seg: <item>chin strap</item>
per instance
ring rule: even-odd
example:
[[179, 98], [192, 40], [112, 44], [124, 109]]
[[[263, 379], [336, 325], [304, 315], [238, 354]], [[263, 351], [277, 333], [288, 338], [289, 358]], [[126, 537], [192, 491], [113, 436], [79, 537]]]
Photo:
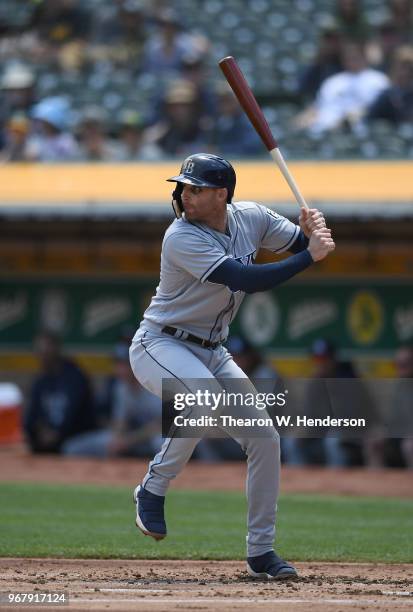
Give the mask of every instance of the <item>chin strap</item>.
[[172, 207], [174, 211], [176, 218], [181, 218], [184, 211], [182, 201], [183, 183], [176, 183], [176, 187], [172, 194]]

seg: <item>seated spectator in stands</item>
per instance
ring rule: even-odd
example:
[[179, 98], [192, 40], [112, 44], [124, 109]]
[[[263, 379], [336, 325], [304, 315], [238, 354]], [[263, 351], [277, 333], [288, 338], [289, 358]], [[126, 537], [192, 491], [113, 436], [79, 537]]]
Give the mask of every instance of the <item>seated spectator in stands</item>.
[[[386, 464], [391, 467], [397, 467], [404, 466], [413, 470], [413, 345], [402, 345], [396, 352], [394, 360], [398, 381], [396, 381], [394, 393], [387, 420], [390, 434], [394, 436], [387, 441], [386, 450]], [[402, 432], [407, 437], [400, 437]]]
[[246, 339], [242, 336], [231, 336], [226, 344], [226, 347], [233, 357], [238, 366], [245, 372], [250, 379], [263, 379], [271, 381], [270, 387], [272, 391], [280, 379], [279, 375], [275, 368], [266, 360], [261, 350], [259, 350]]
[[96, 397], [97, 427], [102, 429], [107, 427], [114, 412], [116, 382], [118, 378], [118, 354], [122, 345], [129, 349], [131, 342], [136, 330], [134, 325], [125, 324], [120, 328], [118, 337], [112, 357], [112, 370], [104, 379]]
[[221, 155], [245, 157], [261, 155], [263, 150], [261, 142], [254, 129], [240, 106], [231, 89], [223, 82], [218, 90], [218, 108], [214, 127], [213, 140], [213, 144], [217, 151]]
[[35, 83], [35, 76], [31, 69], [24, 64], [17, 62], [13, 62], [7, 65], [0, 80], [0, 124], [4, 123], [11, 115], [18, 112], [28, 114], [35, 101], [35, 93], [34, 89]]
[[337, 73], [342, 71], [341, 48], [341, 35], [336, 25], [332, 23], [322, 29], [320, 36], [316, 55], [311, 64], [304, 68], [300, 77], [298, 91], [301, 96], [307, 101], [312, 101], [315, 97], [320, 88], [321, 84], [329, 77]]
[[206, 149], [211, 136], [202, 124], [197, 102], [195, 85], [189, 81], [179, 79], [170, 83], [165, 94], [163, 117], [148, 130], [148, 142], [152, 142], [160, 147], [164, 156], [186, 156], [200, 149]]
[[379, 119], [383, 119], [395, 124], [406, 122], [413, 122], [413, 46], [403, 46], [396, 51], [393, 62], [391, 74], [391, 85], [379, 94], [368, 109], [366, 117], [368, 121]]
[[114, 3], [104, 3], [95, 14], [91, 38], [88, 47], [88, 58], [97, 61], [109, 61], [116, 66], [124, 67], [133, 73], [142, 68], [142, 57], [143, 47], [147, 36], [146, 27], [146, 10], [142, 0], [118, 0]]
[[39, 45], [44, 46], [43, 55], [44, 63], [52, 64], [57, 63], [65, 70], [78, 70], [82, 67], [85, 60], [84, 52], [90, 30], [91, 20], [91, 14], [86, 2], [79, 0], [43, 0], [36, 3], [28, 28], [36, 33]]
[[367, 41], [369, 34], [369, 28], [364, 16], [363, 9], [363, 3], [359, 0], [336, 0], [336, 6], [335, 17], [339, 31], [346, 38], [358, 41], [362, 43]]
[[204, 52], [200, 51], [191, 51], [182, 57], [181, 70], [182, 78], [194, 84], [196, 89], [197, 101], [200, 109], [200, 113], [204, 120], [209, 117], [211, 119], [216, 116], [217, 110], [217, 102], [215, 93], [208, 80], [208, 72], [206, 66], [206, 56]]
[[[189, 83], [192, 85], [200, 122], [204, 130], [211, 130], [217, 114], [217, 101], [215, 93], [207, 78], [205, 62], [205, 56], [198, 53], [191, 52], [183, 57], [181, 67], [182, 78], [180, 77], [179, 82]], [[148, 121], [148, 125], [152, 125], [161, 120], [165, 113], [165, 97], [166, 93], [173, 85], [170, 78], [161, 86], [157, 88], [150, 105]]]
[[203, 35], [185, 32], [183, 31], [180, 20], [174, 10], [164, 8], [159, 13], [157, 17], [157, 26], [158, 30], [150, 37], [145, 45], [143, 61], [142, 66], [145, 71], [154, 74], [158, 78], [166, 77], [170, 78], [181, 74], [182, 64], [183, 59], [190, 54], [205, 55], [209, 45], [207, 40]]
[[3, 136], [4, 140], [4, 145], [0, 152], [0, 162], [27, 161], [27, 139], [29, 132], [30, 123], [27, 117], [21, 113], [14, 113], [8, 120], [5, 125]]
[[82, 161], [97, 161], [104, 162], [119, 161], [121, 158], [121, 150], [118, 142], [108, 136], [108, 116], [105, 110], [98, 106], [89, 106], [82, 113], [77, 132], [80, 147], [79, 158]]
[[388, 7], [390, 13], [389, 20], [397, 30], [401, 44], [413, 44], [413, 5], [411, 0], [388, 0]]
[[34, 125], [33, 130], [27, 141], [26, 153], [28, 161], [55, 162], [66, 162], [75, 160], [78, 156], [78, 147], [76, 141], [72, 135], [67, 129], [67, 121], [69, 110], [69, 106], [65, 99], [61, 97], [50, 97], [44, 99], [34, 106], [31, 115]]
[[114, 456], [129, 456], [142, 457], [151, 456], [158, 451], [162, 443], [161, 430], [161, 403], [159, 399], [141, 386], [134, 376], [129, 364], [129, 346], [121, 342], [115, 349], [116, 369], [116, 376], [113, 386], [113, 409], [108, 428], [80, 435], [67, 441], [63, 447], [62, 452], [67, 455], [103, 457]]
[[87, 7], [87, 3], [83, 3], [79, 0], [43, 0], [40, 2], [36, 2], [29, 27], [37, 31], [41, 39], [45, 39], [53, 43], [60, 44], [77, 39], [86, 39], [89, 32], [91, 21], [91, 16]]
[[95, 425], [94, 405], [89, 380], [77, 365], [71, 360], [62, 355], [60, 342], [57, 336], [50, 332], [46, 331], [41, 333], [35, 338], [34, 349], [41, 366], [41, 372], [32, 385], [28, 404], [24, 418], [24, 427], [30, 449], [36, 453], [59, 453], [64, 442], [73, 436], [92, 429]]
[[374, 99], [388, 86], [390, 81], [385, 74], [368, 67], [363, 46], [354, 42], [345, 42], [343, 46], [342, 58], [344, 70], [341, 72], [326, 79], [319, 90], [313, 107], [301, 115], [296, 121], [297, 127], [308, 127], [312, 133], [317, 134], [342, 127], [346, 123], [354, 124], [358, 122]]
[[118, 122], [119, 140], [119, 161], [151, 161], [160, 159], [162, 156], [162, 151], [157, 145], [146, 141], [145, 126], [143, 119], [137, 111], [126, 109], [121, 112]]
[[391, 20], [385, 19], [377, 28], [375, 34], [366, 46], [366, 52], [369, 63], [372, 67], [388, 74], [391, 72], [391, 68], [393, 63], [394, 55], [397, 50], [403, 43], [402, 37], [397, 28]]
[[[383, 440], [372, 434], [369, 438], [347, 437], [326, 435], [326, 431], [320, 431], [320, 437], [316, 438], [303, 437], [299, 438], [285, 438], [284, 455], [286, 463], [293, 465], [324, 464], [330, 467], [343, 467], [355, 465], [367, 465], [375, 467], [382, 464]], [[320, 338], [314, 342], [311, 348], [311, 356], [313, 364], [313, 379], [309, 382], [304, 395], [305, 399], [305, 406], [303, 412], [307, 417], [320, 418], [327, 416], [333, 407], [324, 379], [357, 378], [352, 362], [339, 360], [335, 346], [328, 339]], [[368, 427], [374, 432], [377, 425], [377, 415], [370, 399], [364, 386], [360, 383], [356, 386], [349, 386], [347, 390], [343, 387], [339, 388], [344, 396], [345, 391], [354, 401], [354, 406], [350, 400], [345, 407], [347, 418], [357, 418], [362, 415], [356, 413], [358, 406], [363, 405], [363, 418], [366, 418]], [[343, 416], [333, 412], [330, 416]], [[352, 396], [357, 393], [357, 398]]]
[[368, 57], [372, 66], [383, 71], [387, 74], [391, 73], [396, 53], [400, 46], [413, 45], [413, 4], [411, 0], [388, 0], [387, 5], [388, 11], [382, 22], [378, 26], [375, 33], [368, 43]]

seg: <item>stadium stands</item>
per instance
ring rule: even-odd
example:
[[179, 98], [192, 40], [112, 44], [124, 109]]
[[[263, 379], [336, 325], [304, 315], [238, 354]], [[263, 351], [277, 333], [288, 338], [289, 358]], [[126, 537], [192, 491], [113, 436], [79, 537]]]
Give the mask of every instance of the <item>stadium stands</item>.
[[[349, 157], [370, 159], [411, 157], [413, 150], [412, 122], [402, 124], [395, 129], [380, 121], [357, 128], [345, 123], [327, 140], [294, 128], [294, 118], [306, 105], [300, 91], [300, 76], [316, 54], [321, 32], [327, 27], [340, 27], [339, 2], [324, 0], [231, 0], [182, 0], [173, 3], [175, 28], [189, 35], [186, 40], [189, 53], [199, 52], [205, 62], [205, 81], [212, 91], [221, 77], [216, 61], [229, 53], [235, 56], [264, 108], [268, 121], [278, 137], [287, 157], [332, 159]], [[117, 129], [115, 118], [125, 108], [133, 108], [146, 118], [168, 81], [177, 75], [173, 72], [158, 74], [145, 69], [145, 48], [159, 33], [161, 12], [166, 6], [162, 2], [153, 5], [143, 0], [121, 0], [117, 3], [105, 0], [72, 1], [73, 11], [82, 11], [84, 15], [83, 31], [75, 32], [82, 15], [70, 16], [71, 34], [59, 39], [56, 27], [68, 24], [57, 15], [59, 0], [54, 0], [54, 11], [48, 22], [49, 46], [36, 35], [45, 16], [33, 18], [39, 6], [48, 2], [21, 3], [17, 0], [3, 0], [0, 9], [0, 21], [2, 32], [0, 40], [0, 59], [3, 65], [18, 60], [30, 67], [36, 76], [35, 90], [37, 99], [65, 94], [72, 108], [70, 121], [74, 130], [84, 108], [93, 105], [102, 105], [111, 118], [106, 130], [112, 135]], [[378, 28], [391, 19], [391, 3], [380, 0], [364, 0], [359, 3], [367, 43], [377, 50]], [[130, 51], [130, 41], [121, 16], [122, 12], [138, 14], [142, 37], [137, 48]], [[112, 52], [118, 44], [127, 48], [125, 54]], [[111, 34], [106, 44], [101, 40], [103, 31]], [[206, 141], [206, 145], [214, 146], [213, 142]]]

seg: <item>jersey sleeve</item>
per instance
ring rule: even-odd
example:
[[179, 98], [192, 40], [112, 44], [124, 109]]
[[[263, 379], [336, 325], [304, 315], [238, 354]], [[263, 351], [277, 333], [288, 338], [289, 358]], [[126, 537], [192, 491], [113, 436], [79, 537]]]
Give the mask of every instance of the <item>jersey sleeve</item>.
[[300, 227], [281, 215], [263, 206], [260, 206], [263, 228], [263, 233], [261, 241], [261, 247], [272, 251], [278, 253], [288, 250], [297, 238], [300, 232]]
[[180, 232], [168, 236], [163, 245], [163, 256], [167, 258], [168, 263], [176, 268], [184, 269], [185, 271], [199, 280], [203, 283], [207, 280], [209, 275], [222, 263], [228, 258], [222, 245], [208, 240], [192, 232]]

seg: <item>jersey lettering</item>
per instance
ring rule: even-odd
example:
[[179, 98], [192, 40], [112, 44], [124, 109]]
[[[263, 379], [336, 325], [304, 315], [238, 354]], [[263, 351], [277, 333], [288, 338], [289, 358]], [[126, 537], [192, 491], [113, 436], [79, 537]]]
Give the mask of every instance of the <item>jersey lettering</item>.
[[281, 217], [278, 214], [267, 207], [266, 208], [266, 212], [272, 217], [278, 220]]
[[234, 258], [235, 260], [244, 265], [247, 266], [254, 262], [255, 256], [255, 251], [252, 252], [252, 253], [240, 257]]

